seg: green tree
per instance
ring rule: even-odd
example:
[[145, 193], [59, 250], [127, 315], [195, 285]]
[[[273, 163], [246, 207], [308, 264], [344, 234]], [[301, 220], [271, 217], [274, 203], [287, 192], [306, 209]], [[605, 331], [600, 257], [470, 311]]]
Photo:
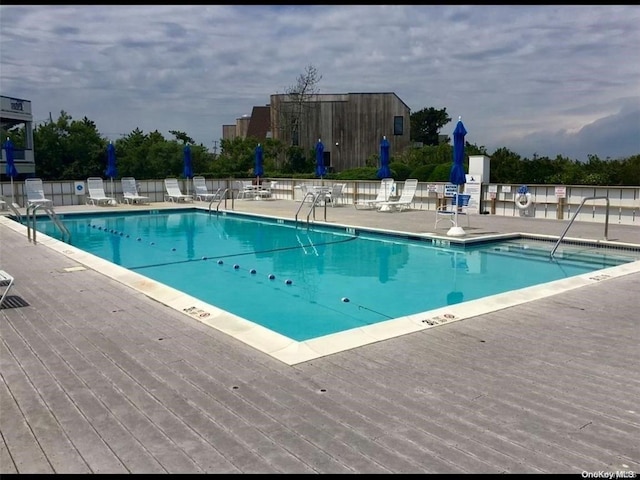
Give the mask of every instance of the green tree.
[[442, 127], [452, 120], [447, 113], [445, 108], [439, 110], [432, 107], [429, 107], [410, 114], [410, 133], [411, 141], [416, 142], [421, 142], [425, 145], [437, 146], [439, 143], [439, 132]]

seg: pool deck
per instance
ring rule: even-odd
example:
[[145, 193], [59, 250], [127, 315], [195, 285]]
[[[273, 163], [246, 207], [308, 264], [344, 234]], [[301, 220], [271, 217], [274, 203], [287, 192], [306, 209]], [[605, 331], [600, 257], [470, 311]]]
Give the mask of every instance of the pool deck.
[[[0, 268], [15, 276], [7, 308], [0, 309], [0, 473], [533, 473], [638, 472], [640, 468], [640, 269], [635, 261], [630, 269], [584, 278], [574, 287], [454, 321], [294, 364], [286, 363], [162, 303], [69, 253], [53, 247], [44, 239], [35, 244], [0, 215]], [[435, 212], [415, 210], [387, 214], [344, 206], [326, 209], [327, 223], [385, 229], [429, 236], [446, 234], [447, 226], [433, 230]], [[558, 237], [568, 221], [476, 215], [463, 225], [469, 239], [517, 232]], [[234, 211], [292, 219], [300, 203], [284, 200], [262, 201], [235, 201]], [[609, 224], [608, 241], [640, 245], [640, 227]], [[604, 224], [576, 222], [566, 238], [603, 240]], [[56, 212], [108, 210], [112, 207], [56, 207]], [[160, 202], [152, 208], [174, 208], [183, 206]], [[315, 210], [318, 224], [324, 219], [323, 207]], [[119, 205], [117, 210], [149, 208]]]

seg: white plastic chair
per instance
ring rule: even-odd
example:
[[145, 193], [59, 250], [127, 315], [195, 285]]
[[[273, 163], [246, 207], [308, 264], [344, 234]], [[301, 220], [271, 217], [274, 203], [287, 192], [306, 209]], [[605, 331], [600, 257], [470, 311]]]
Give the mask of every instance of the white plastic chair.
[[0, 309], [3, 302], [11, 288], [14, 282], [14, 277], [5, 271], [0, 269], [0, 286], [5, 287], [5, 289], [0, 299]]
[[133, 177], [124, 177], [121, 179], [121, 183], [123, 194], [123, 201], [130, 204], [135, 203], [149, 203], [149, 197], [139, 195], [135, 178]]
[[88, 195], [86, 199], [86, 204], [101, 205], [117, 205], [117, 202], [115, 198], [106, 195], [104, 189], [104, 183], [102, 177], [89, 177], [87, 180]]
[[193, 202], [193, 196], [191, 195], [183, 194], [179, 186], [177, 178], [166, 178], [164, 181], [166, 192], [165, 201], [182, 202]]
[[378, 207], [380, 203], [384, 202], [388, 202], [391, 195], [395, 194], [395, 182], [393, 178], [386, 178], [381, 180], [377, 195], [374, 200], [360, 200], [355, 202], [354, 205], [356, 209], [362, 208], [366, 208], [370, 209]]
[[337, 183], [333, 184], [330, 192], [325, 197], [326, 201], [330, 202], [331, 206], [334, 207], [338, 205], [342, 201], [344, 189], [346, 185], [345, 183]]
[[205, 177], [201, 176], [193, 176], [193, 182], [195, 199], [201, 201], [209, 201], [221, 198], [220, 197], [220, 189], [215, 192], [209, 192], [206, 183]]
[[401, 195], [398, 200], [379, 203], [378, 211], [382, 212], [387, 211], [391, 212], [396, 211], [401, 211], [409, 208], [416, 194], [418, 183], [418, 179], [407, 179], [404, 184]]
[[28, 205], [40, 205], [51, 206], [53, 202], [49, 199], [45, 198], [43, 187], [43, 181], [39, 178], [26, 178], [25, 181], [25, 192], [27, 196], [27, 201]]

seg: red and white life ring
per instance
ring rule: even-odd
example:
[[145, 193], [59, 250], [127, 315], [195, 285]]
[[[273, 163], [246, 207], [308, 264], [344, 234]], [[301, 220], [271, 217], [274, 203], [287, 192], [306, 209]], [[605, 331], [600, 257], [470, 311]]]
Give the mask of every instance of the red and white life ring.
[[524, 210], [531, 206], [533, 199], [531, 193], [527, 192], [528, 193], [521, 193], [516, 196], [515, 203], [518, 208], [522, 210]]

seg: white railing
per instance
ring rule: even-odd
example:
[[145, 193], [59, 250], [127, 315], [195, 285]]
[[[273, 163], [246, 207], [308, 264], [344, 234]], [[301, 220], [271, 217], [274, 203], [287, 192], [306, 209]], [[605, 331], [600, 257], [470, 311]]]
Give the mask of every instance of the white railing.
[[[533, 201], [526, 214], [533, 218], [556, 219], [568, 220], [576, 211], [584, 198], [597, 196], [609, 198], [609, 224], [640, 225], [640, 186], [627, 187], [613, 186], [586, 186], [582, 185], [564, 186], [559, 190], [556, 185], [526, 185]], [[517, 192], [520, 185], [496, 184], [483, 184], [481, 188], [479, 211], [494, 215], [515, 217], [522, 216], [522, 211], [516, 205]], [[85, 205], [85, 196], [77, 193], [77, 180], [43, 182], [45, 197], [52, 200], [54, 206]], [[295, 179], [279, 178], [271, 193], [274, 199], [301, 201], [303, 196], [301, 184], [330, 186], [335, 181], [315, 179]], [[352, 181], [338, 180], [345, 185], [342, 198], [345, 205], [352, 205], [358, 200], [375, 198], [380, 181]], [[435, 190], [443, 190], [444, 182], [437, 183], [419, 182], [415, 197], [410, 207], [414, 210], [435, 210], [441, 200]], [[164, 178], [151, 180], [137, 180], [140, 195], [148, 196], [151, 202], [163, 202], [165, 193]], [[576, 221], [604, 223], [606, 216], [606, 205], [595, 204], [581, 209], [577, 216]], [[205, 179], [209, 191], [215, 191], [219, 188], [233, 190], [236, 179]], [[15, 200], [23, 207], [26, 203], [24, 182], [13, 182]], [[0, 195], [11, 199], [11, 182], [0, 182]], [[122, 199], [121, 182], [117, 180], [113, 182], [114, 194], [118, 200]], [[111, 196], [111, 182], [105, 179], [105, 188]], [[179, 179], [180, 187], [186, 192], [186, 179]], [[555, 193], [560, 190], [566, 191], [565, 198], [558, 198]], [[402, 190], [403, 182], [399, 181], [398, 189]]]

